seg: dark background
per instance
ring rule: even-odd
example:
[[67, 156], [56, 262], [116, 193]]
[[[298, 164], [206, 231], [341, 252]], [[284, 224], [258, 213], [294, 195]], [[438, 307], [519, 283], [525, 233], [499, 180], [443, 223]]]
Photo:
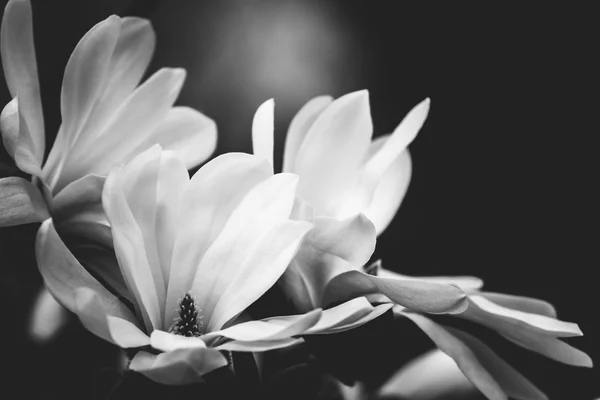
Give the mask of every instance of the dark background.
[[[250, 151], [251, 118], [259, 104], [274, 96], [276, 104], [276, 162], [279, 166], [288, 123], [304, 102], [319, 94], [340, 95], [363, 88], [369, 89], [375, 135], [391, 132], [411, 108], [427, 96], [432, 100], [430, 116], [411, 148], [414, 174], [405, 201], [391, 226], [379, 237], [377, 254], [388, 268], [414, 275], [474, 275], [484, 278], [488, 290], [539, 297], [554, 303], [562, 319], [579, 323], [586, 336], [570, 342], [598, 360], [599, 321], [598, 267], [597, 162], [597, 74], [598, 28], [592, 24], [591, 10], [555, 8], [542, 2], [534, 6], [430, 3], [323, 1], [177, 1], [171, 0], [33, 1], [34, 29], [49, 147], [60, 124], [59, 96], [64, 66], [77, 42], [89, 28], [112, 13], [150, 18], [157, 33], [157, 48], [149, 73], [166, 66], [187, 68], [188, 77], [178, 103], [199, 109], [217, 122], [219, 137], [218, 154], [229, 151]], [[0, 230], [3, 255], [0, 265], [0, 304], [3, 351], [2, 385], [21, 394], [10, 398], [66, 398], [79, 388], [100, 385], [85, 374], [90, 365], [109, 365], [116, 357], [115, 350], [74, 326], [50, 346], [38, 346], [24, 336], [28, 311], [40, 281], [32, 256], [35, 225]], [[499, 352], [554, 399], [589, 399], [600, 396], [597, 371], [565, 366], [501, 343]], [[0, 104], [10, 101], [4, 82], [0, 91]]]

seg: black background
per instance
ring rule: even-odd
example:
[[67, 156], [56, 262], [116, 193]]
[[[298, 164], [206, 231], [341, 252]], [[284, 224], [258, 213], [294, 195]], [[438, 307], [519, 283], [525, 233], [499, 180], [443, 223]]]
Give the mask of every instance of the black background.
[[[375, 135], [391, 132], [411, 108], [427, 96], [432, 99], [430, 116], [411, 148], [414, 174], [405, 201], [390, 227], [380, 236], [376, 253], [386, 267], [411, 275], [474, 275], [484, 278], [488, 290], [539, 297], [554, 303], [562, 319], [579, 323], [586, 337], [570, 341], [597, 360], [596, 343], [600, 339], [598, 277], [597, 170], [597, 73], [598, 29], [593, 24], [591, 10], [550, 6], [541, 2], [535, 6], [432, 3], [321, 1], [78, 1], [33, 1], [34, 28], [48, 141], [52, 141], [60, 124], [59, 95], [64, 66], [77, 42], [88, 29], [112, 13], [150, 18], [157, 33], [157, 48], [149, 72], [165, 66], [185, 67], [189, 74], [178, 103], [200, 109], [217, 122], [219, 137], [218, 154], [228, 151], [250, 151], [250, 126], [256, 106], [274, 96], [276, 103], [276, 162], [279, 166], [288, 122], [304, 102], [320, 93], [337, 96], [363, 88], [369, 89]], [[60, 393], [51, 398], [64, 398], [93, 384], [85, 372], [90, 365], [108, 365], [116, 356], [115, 350], [74, 326], [48, 348], [33, 344], [24, 336], [28, 309], [40, 281], [32, 257], [35, 226], [2, 229], [3, 256], [0, 266], [0, 305], [3, 345], [2, 386], [21, 393], [10, 398], [29, 398], [44, 393]], [[499, 343], [500, 353], [554, 399], [589, 399], [600, 394], [597, 371], [565, 366]], [[5, 85], [0, 91], [0, 103], [10, 101]]]

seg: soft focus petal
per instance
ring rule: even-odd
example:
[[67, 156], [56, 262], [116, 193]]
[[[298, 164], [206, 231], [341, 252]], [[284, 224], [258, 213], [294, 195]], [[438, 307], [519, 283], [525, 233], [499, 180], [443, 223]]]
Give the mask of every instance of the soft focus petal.
[[190, 288], [198, 266], [208, 248], [220, 233], [232, 211], [236, 208], [241, 200], [257, 183], [266, 179], [271, 175], [271, 168], [265, 160], [248, 154], [238, 153], [227, 153], [212, 160], [202, 167], [191, 179], [184, 192], [177, 221], [178, 233], [175, 239], [167, 295], [165, 322], [173, 319], [177, 305], [177, 299], [184, 295], [186, 290]]
[[452, 285], [415, 279], [391, 279], [381, 278], [357, 271], [348, 271], [337, 276], [330, 281], [325, 290], [323, 304], [328, 304], [370, 294], [381, 294], [386, 296], [394, 303], [413, 310], [433, 314], [454, 314], [463, 312], [468, 305], [465, 293], [457, 287]]
[[440, 350], [432, 350], [406, 364], [389, 379], [378, 391], [378, 395], [386, 397], [397, 397], [415, 400], [428, 400], [441, 399], [445, 395], [452, 394], [458, 396], [466, 396], [473, 391], [474, 387], [461, 371], [453, 359]]
[[295, 172], [295, 164], [296, 156], [310, 128], [320, 114], [330, 105], [333, 100], [332, 96], [320, 96], [312, 99], [303, 106], [294, 117], [291, 122], [286, 136], [285, 145], [283, 165], [283, 172]]
[[546, 316], [524, 312], [504, 307], [494, 303], [478, 295], [470, 295], [469, 300], [469, 306], [464, 313], [458, 316], [488, 327], [521, 346], [544, 355], [555, 360], [572, 365], [590, 367], [592, 366], [592, 360], [583, 352], [557, 339], [563, 337], [581, 336], [582, 333], [577, 324], [562, 321]]
[[296, 345], [303, 342], [303, 339], [299, 338], [286, 338], [286, 339], [262, 341], [254, 341], [250, 342], [238, 341], [229, 341], [214, 348], [220, 350], [247, 352], [261, 352], [284, 348]]
[[34, 44], [31, 6], [28, 0], [13, 0], [8, 2], [3, 17], [1, 31], [1, 48], [2, 62], [4, 74], [11, 97], [18, 97], [19, 133], [16, 145], [12, 154], [19, 168], [25, 172], [37, 175], [43, 159], [45, 146], [44, 122], [43, 117]]
[[[36, 241], [36, 258], [38, 266], [47, 288], [60, 303], [76, 314], [83, 320], [96, 320], [95, 324], [85, 325], [94, 333], [110, 341], [112, 339], [105, 335], [108, 329], [106, 316], [112, 316], [133, 322], [137, 320], [129, 309], [86, 271], [66, 247], [56, 232], [51, 220], [47, 219], [40, 227]], [[101, 315], [95, 315], [99, 308], [102, 312]], [[93, 296], [93, 302], [88, 302], [91, 298], [90, 292]], [[93, 315], [87, 315], [90, 311]]]
[[153, 131], [138, 148], [129, 155], [133, 156], [145, 150], [155, 144], [160, 144], [164, 150], [173, 151], [183, 162], [187, 169], [192, 169], [208, 159], [213, 153], [216, 147], [217, 141], [217, 128], [215, 122], [201, 113], [188, 107], [181, 106], [170, 109], [163, 119]]
[[252, 130], [253, 153], [257, 156], [266, 159], [272, 167], [273, 163], [274, 131], [274, 100], [271, 99], [260, 105], [255, 114], [253, 119]]
[[157, 355], [153, 355], [143, 351], [138, 352], [131, 362], [129, 368], [142, 374], [156, 382], [169, 385], [181, 385], [202, 382], [202, 375], [227, 365], [227, 360], [219, 351], [205, 348], [191, 348], [189, 349], [182, 349]]
[[40, 192], [31, 182], [19, 177], [9, 177], [0, 179], [0, 227], [4, 227], [24, 224], [42, 221], [50, 217], [45, 202]]
[[19, 136], [19, 121], [18, 102], [18, 98], [14, 97], [3, 109], [0, 115], [0, 132], [2, 136], [2, 140], [4, 147], [9, 155], [14, 159]]
[[482, 342], [464, 332], [451, 328], [442, 326], [423, 316], [412, 313], [403, 313], [406, 317], [410, 319], [429, 336], [440, 349], [453, 358], [461, 370], [473, 384], [478, 389], [490, 400], [507, 400], [508, 396], [522, 400], [544, 400], [548, 398], [524, 377], [498, 356]]
[[32, 308], [32, 312], [29, 323], [29, 333], [34, 340], [39, 343], [47, 343], [54, 339], [61, 329], [65, 326], [68, 321], [70, 314], [64, 307], [57, 302], [45, 287], [42, 287], [37, 296]]
[[384, 268], [379, 268], [376, 276], [383, 278], [411, 280], [410, 279], [448, 284], [456, 285], [465, 291], [474, 291], [479, 289], [483, 286], [483, 282], [480, 278], [469, 276], [422, 276], [416, 277], [404, 275], [395, 272]]
[[340, 202], [355, 180], [358, 169], [364, 158], [369, 148], [373, 128], [371, 120], [368, 96], [368, 92], [363, 90], [345, 95], [334, 101], [320, 114], [309, 130], [296, 156], [294, 172], [302, 177], [298, 190], [299, 196], [314, 206], [318, 215], [337, 217]]
[[69, 184], [53, 198], [52, 207], [53, 218], [58, 221], [66, 219], [70, 216], [88, 211], [99, 212], [103, 212], [102, 205], [102, 191], [104, 184], [106, 178], [96, 175], [87, 175]]
[[[103, 193], [103, 205], [112, 228], [114, 247], [121, 270], [130, 292], [134, 295], [136, 310], [143, 317], [147, 332], [162, 326], [162, 318], [157, 290], [161, 284], [164, 292], [164, 283], [154, 281], [163, 275], [160, 266], [155, 263], [157, 259], [156, 253], [147, 254], [145, 250], [153, 244], [145, 243], [146, 235], [151, 235], [144, 228], [148, 229], [151, 222], [141, 227], [137, 224], [145, 218], [154, 219], [155, 215], [152, 210], [156, 205], [156, 176], [160, 159], [160, 148], [155, 147], [140, 155], [124, 168], [114, 170], [106, 180]], [[128, 196], [142, 193], [146, 194], [143, 203], [139, 196], [136, 201]], [[148, 215], [143, 215], [142, 211], [150, 210]]]
[[297, 336], [303, 334], [309, 329], [317, 324], [321, 318], [322, 312], [319, 308], [305, 314], [297, 315], [275, 317], [241, 323], [219, 331], [212, 332], [202, 337], [205, 341], [217, 337], [225, 337], [230, 339], [248, 342], [255, 341], [265, 341], [286, 339], [293, 336]]
[[[358, 268], [368, 261], [375, 248], [376, 235], [374, 226], [367, 218], [360, 214], [355, 217], [340, 221], [331, 218], [319, 217], [314, 220], [315, 226], [307, 235], [298, 253], [280, 280], [284, 293], [292, 300], [298, 310], [304, 312], [320, 305], [324, 289], [327, 284], [335, 275], [353, 268]], [[340, 262], [341, 258], [348, 263]]]

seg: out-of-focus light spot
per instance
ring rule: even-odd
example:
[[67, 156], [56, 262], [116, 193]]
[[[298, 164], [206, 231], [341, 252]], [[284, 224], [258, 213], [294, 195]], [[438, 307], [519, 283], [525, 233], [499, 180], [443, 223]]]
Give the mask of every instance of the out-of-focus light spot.
[[58, 303], [46, 289], [42, 287], [33, 305], [32, 312], [30, 317], [29, 330], [30, 335], [33, 340], [41, 344], [48, 343], [54, 339], [66, 324], [70, 314], [65, 308]]

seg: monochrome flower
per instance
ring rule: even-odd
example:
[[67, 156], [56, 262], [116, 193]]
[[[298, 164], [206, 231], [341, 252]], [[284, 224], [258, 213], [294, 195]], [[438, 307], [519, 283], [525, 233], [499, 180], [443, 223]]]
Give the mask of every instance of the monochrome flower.
[[[97, 269], [94, 276], [79, 263], [62, 242], [50, 219], [43, 223], [38, 235], [36, 257], [46, 286], [58, 300], [77, 315], [85, 326], [95, 334], [124, 348], [150, 346], [161, 354], [140, 350], [131, 362], [129, 367], [165, 384], [179, 384], [198, 381], [202, 375], [227, 364], [219, 350], [244, 351], [262, 351], [291, 345], [302, 341], [297, 335], [325, 333], [364, 322], [366, 316], [375, 314], [374, 309], [365, 298], [357, 298], [326, 311], [316, 309], [304, 314], [237, 323], [242, 313], [277, 281], [291, 261], [312, 223], [288, 219], [294, 204], [297, 176], [290, 174], [273, 174], [270, 165], [261, 158], [241, 153], [231, 153], [220, 156], [207, 163], [190, 180], [184, 163], [171, 152], [164, 151], [157, 145], [138, 156], [125, 166], [114, 170], [108, 177], [103, 193], [103, 204], [112, 229], [114, 245], [118, 261], [118, 271]], [[386, 305], [378, 308], [381, 314], [391, 308]]]
[[[286, 140], [283, 169], [299, 175], [298, 195], [295, 219], [312, 221], [316, 226], [307, 236], [280, 283], [298, 310], [306, 311], [362, 296], [368, 296], [373, 303], [393, 304], [396, 317], [407, 318], [419, 326], [443, 352], [452, 358], [465, 376], [489, 399], [500, 400], [509, 396], [521, 399], [545, 399], [544, 394], [479, 340], [466, 332], [437, 323], [428, 315], [446, 315], [475, 322], [491, 329], [520, 346], [566, 364], [591, 367], [593, 362], [586, 354], [558, 339], [583, 335], [577, 324], [557, 320], [554, 308], [546, 302], [525, 297], [479, 291], [484, 283], [476, 277], [410, 277], [381, 268], [380, 262], [365, 266], [374, 251], [377, 235], [383, 231], [396, 212], [405, 194], [410, 176], [410, 161], [406, 147], [415, 137], [427, 116], [429, 101], [424, 101], [410, 112], [392, 134], [371, 142], [372, 126], [367, 91], [360, 91], [343, 96], [333, 101], [328, 97], [318, 97], [308, 102], [292, 121]], [[268, 101], [259, 107], [254, 119], [253, 132], [254, 153], [272, 161], [273, 143], [273, 101]], [[421, 375], [440, 358], [430, 357], [421, 360], [404, 371], [408, 375], [418, 368]], [[447, 375], [464, 383], [462, 377], [451, 368], [446, 368]]]
[[[32, 181], [17, 177], [0, 178], [0, 223], [2, 227], [42, 221], [51, 216], [61, 233], [84, 237], [103, 245], [111, 245], [110, 233], [101, 205], [101, 193], [106, 175], [113, 166], [125, 162], [156, 143], [176, 152], [189, 169], [196, 166], [211, 156], [216, 144], [216, 124], [200, 113], [187, 107], [172, 107], [186, 78], [184, 69], [162, 68], [140, 85], [140, 81], [151, 59], [155, 45], [155, 36], [149, 21], [138, 18], [112, 16], [94, 26], [78, 43], [67, 64], [63, 80], [60, 103], [62, 122], [53, 145], [45, 159], [45, 134], [33, 34], [31, 6], [29, 0], [10, 0], [3, 16], [1, 35], [1, 53], [5, 78], [13, 100], [5, 106], [0, 117], [0, 129], [5, 148], [21, 171], [32, 176]], [[33, 321], [34, 333], [44, 331], [48, 320], [61, 319], [46, 306]], [[52, 298], [41, 292], [40, 301], [52, 302]]]

